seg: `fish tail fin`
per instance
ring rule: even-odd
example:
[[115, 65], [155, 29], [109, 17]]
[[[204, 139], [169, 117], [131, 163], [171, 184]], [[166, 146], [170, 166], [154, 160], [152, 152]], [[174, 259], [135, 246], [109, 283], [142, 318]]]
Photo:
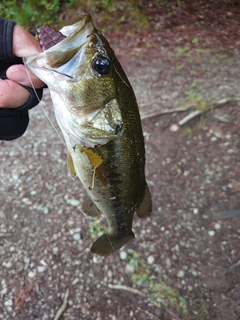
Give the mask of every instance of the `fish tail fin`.
[[152, 211], [152, 201], [151, 196], [147, 183], [146, 183], [143, 197], [142, 201], [136, 210], [136, 212], [140, 218], [146, 218], [150, 216]]
[[105, 233], [95, 241], [91, 248], [91, 252], [102, 256], [107, 256], [114, 253], [118, 250], [123, 246], [134, 239], [135, 237], [133, 232], [131, 231], [130, 233], [126, 233], [126, 234], [120, 237], [119, 235], [115, 234], [109, 234]]

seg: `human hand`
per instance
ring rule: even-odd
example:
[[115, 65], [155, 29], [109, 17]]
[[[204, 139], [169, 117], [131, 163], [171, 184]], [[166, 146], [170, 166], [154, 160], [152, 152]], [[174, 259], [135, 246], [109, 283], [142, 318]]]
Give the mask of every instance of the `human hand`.
[[[6, 74], [8, 79], [4, 80], [0, 79], [0, 107], [5, 108], [16, 108], [21, 106], [25, 104], [29, 100], [30, 94], [27, 90], [23, 88], [20, 84], [27, 86], [32, 87], [32, 83], [35, 88], [40, 88], [44, 86], [44, 84], [41, 80], [28, 71], [27, 73], [25, 66], [21, 64], [13, 65], [9, 67]], [[42, 51], [38, 42], [32, 35], [19, 25], [15, 25], [13, 32], [13, 54], [17, 57], [31, 56], [32, 55], [37, 54]]]

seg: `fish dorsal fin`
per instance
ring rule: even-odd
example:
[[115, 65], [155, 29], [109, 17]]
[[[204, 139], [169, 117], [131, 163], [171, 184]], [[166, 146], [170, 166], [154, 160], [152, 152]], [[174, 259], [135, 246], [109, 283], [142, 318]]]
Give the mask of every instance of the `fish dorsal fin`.
[[99, 217], [101, 214], [101, 212], [94, 203], [90, 197], [86, 194], [83, 200], [82, 207], [82, 211], [86, 214], [92, 217]]
[[146, 183], [145, 187], [143, 199], [140, 204], [136, 210], [137, 213], [140, 218], [146, 218], [150, 216], [152, 211], [152, 204], [151, 195], [147, 184]]
[[71, 155], [69, 151], [67, 154], [67, 167], [72, 178], [75, 178], [76, 176], [76, 172], [73, 160]]

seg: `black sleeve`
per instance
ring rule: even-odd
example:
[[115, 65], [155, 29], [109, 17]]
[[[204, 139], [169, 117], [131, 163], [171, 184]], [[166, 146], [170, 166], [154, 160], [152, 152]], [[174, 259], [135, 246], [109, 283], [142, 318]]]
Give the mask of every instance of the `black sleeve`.
[[[23, 87], [30, 92], [30, 97], [27, 103], [21, 107], [12, 109], [8, 108], [0, 108], [0, 140], [12, 140], [17, 138], [23, 135], [29, 123], [29, 119], [28, 110], [32, 108], [38, 104], [42, 97], [42, 88], [36, 90], [38, 97], [36, 95], [33, 89], [28, 87]], [[0, 79], [7, 79], [6, 72], [9, 67], [14, 64], [22, 64], [22, 59], [18, 58], [13, 55], [13, 29], [15, 25], [15, 22], [10, 20], [5, 20], [0, 17]]]

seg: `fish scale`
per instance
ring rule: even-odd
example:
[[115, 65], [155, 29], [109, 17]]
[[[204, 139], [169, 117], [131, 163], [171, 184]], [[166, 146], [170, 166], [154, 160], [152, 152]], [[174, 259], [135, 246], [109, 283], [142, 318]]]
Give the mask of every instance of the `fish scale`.
[[91, 251], [99, 255], [106, 256], [113, 253], [135, 238], [132, 227], [134, 211], [142, 218], [146, 218], [151, 215], [152, 207], [151, 197], [145, 177], [145, 148], [139, 112], [135, 96], [130, 83], [107, 40], [93, 25], [91, 15], [87, 14], [76, 24], [64, 27], [61, 31], [67, 37], [46, 51], [26, 59], [26, 66], [48, 85], [55, 110], [56, 118], [64, 136], [68, 150], [68, 167], [72, 176], [78, 176], [86, 190], [86, 194], [82, 206], [83, 212], [93, 217], [103, 214], [107, 220], [108, 226], [107, 232], [97, 239], [92, 246]]

